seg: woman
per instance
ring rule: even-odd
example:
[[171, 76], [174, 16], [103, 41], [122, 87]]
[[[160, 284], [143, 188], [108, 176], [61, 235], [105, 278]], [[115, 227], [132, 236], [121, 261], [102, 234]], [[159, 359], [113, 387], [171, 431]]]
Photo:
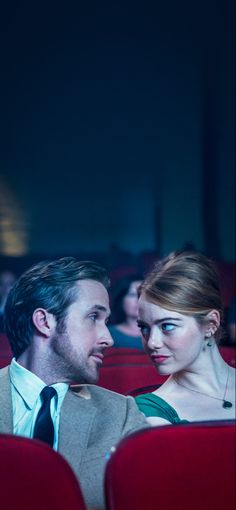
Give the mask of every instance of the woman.
[[221, 356], [217, 345], [223, 333], [223, 306], [220, 294], [218, 277], [213, 262], [202, 254], [184, 251], [172, 253], [166, 258], [156, 264], [139, 288], [139, 304], [138, 325], [141, 331], [144, 347], [160, 374], [169, 376], [165, 383], [158, 388], [154, 392], [136, 397], [136, 402], [140, 410], [148, 417], [148, 421], [153, 425], [176, 423], [194, 421], [235, 419], [235, 370], [226, 363]]
[[141, 283], [141, 277], [137, 274], [132, 274], [120, 279], [117, 285], [113, 290], [112, 303], [112, 311], [113, 309], [112, 321], [113, 325], [109, 326], [109, 329], [114, 341], [114, 347], [125, 347], [143, 349], [142, 341], [139, 329], [137, 325], [138, 305], [138, 299], [137, 288]]

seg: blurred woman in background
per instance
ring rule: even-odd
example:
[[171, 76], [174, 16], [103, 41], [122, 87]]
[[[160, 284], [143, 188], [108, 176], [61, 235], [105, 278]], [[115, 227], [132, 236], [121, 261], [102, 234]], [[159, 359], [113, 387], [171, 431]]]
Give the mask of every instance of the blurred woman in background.
[[122, 347], [137, 348], [143, 350], [142, 341], [139, 329], [137, 325], [138, 305], [137, 287], [141, 284], [142, 278], [139, 274], [132, 274], [134, 275], [129, 275], [119, 280], [112, 293], [112, 311], [111, 324], [109, 327], [110, 332], [114, 341], [114, 347]]

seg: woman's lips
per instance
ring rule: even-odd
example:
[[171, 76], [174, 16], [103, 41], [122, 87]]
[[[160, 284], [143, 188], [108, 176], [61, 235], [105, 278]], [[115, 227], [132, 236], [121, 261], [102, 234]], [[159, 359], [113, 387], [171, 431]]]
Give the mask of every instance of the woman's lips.
[[151, 355], [152, 360], [156, 363], [161, 363], [165, 361], [169, 358], [169, 356], [161, 355]]

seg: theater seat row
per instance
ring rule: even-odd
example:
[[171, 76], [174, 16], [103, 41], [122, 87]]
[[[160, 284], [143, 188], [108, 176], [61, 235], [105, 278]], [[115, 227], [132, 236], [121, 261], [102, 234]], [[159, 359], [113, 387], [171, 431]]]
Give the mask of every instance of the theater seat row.
[[[235, 422], [228, 421], [203, 422], [145, 429], [137, 432], [122, 440], [108, 461], [105, 474], [104, 489], [107, 510], [199, 510], [235, 510], [235, 481], [236, 477], [235, 460]], [[86, 510], [85, 502], [79, 484], [72, 470], [63, 457], [45, 444], [38, 441], [6, 434], [0, 434], [0, 495], [1, 509], [10, 510]]]

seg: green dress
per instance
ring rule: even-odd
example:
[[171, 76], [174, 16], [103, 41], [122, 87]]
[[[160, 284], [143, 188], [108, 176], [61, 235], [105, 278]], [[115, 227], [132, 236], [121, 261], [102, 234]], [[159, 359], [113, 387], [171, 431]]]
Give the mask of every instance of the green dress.
[[136, 404], [141, 412], [147, 417], [158, 417], [163, 418], [173, 424], [184, 423], [188, 423], [188, 420], [181, 420], [174, 408], [171, 406], [164, 400], [160, 397], [152, 393], [145, 393], [147, 394], [142, 394], [135, 397]]

